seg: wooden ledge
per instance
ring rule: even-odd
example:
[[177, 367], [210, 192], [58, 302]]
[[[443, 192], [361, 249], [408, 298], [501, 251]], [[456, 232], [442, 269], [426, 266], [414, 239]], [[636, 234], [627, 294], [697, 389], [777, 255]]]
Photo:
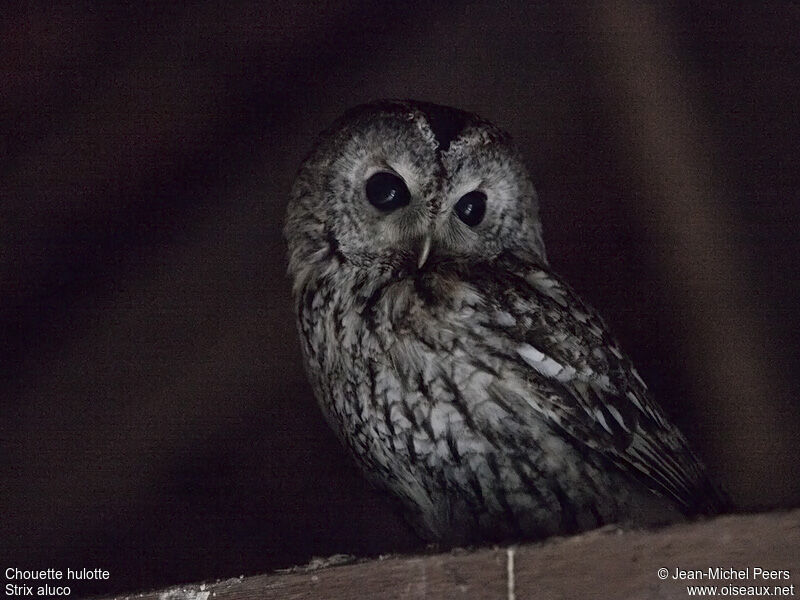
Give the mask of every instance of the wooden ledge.
[[[118, 598], [149, 600], [252, 600], [260, 599], [335, 600], [348, 598], [369, 599], [479, 599], [632, 598], [687, 599], [687, 585], [718, 586], [717, 595], [723, 596], [722, 586], [753, 587], [767, 586], [772, 594], [784, 587], [788, 597], [800, 596], [800, 510], [765, 514], [725, 516], [710, 520], [673, 526], [655, 531], [622, 531], [616, 528], [606, 528], [569, 538], [559, 538], [536, 544], [454, 551], [441, 554], [391, 557], [343, 564], [335, 557], [283, 572], [173, 588]], [[717, 579], [673, 579], [676, 569], [717, 575]], [[757, 594], [732, 593], [729, 587], [727, 596], [753, 597]], [[667, 569], [667, 579], [659, 579], [659, 569]], [[779, 572], [771, 578], [764, 574], [770, 570]]]

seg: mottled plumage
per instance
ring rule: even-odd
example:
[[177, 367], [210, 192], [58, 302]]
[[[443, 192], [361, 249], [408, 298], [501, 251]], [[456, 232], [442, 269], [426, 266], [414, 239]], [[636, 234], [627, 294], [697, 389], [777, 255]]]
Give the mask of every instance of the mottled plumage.
[[299, 329], [307, 371], [324, 414], [368, 477], [400, 500], [410, 521], [425, 539], [453, 544], [566, 534], [613, 522], [650, 523], [719, 510], [723, 503], [686, 441], [651, 398], [642, 379], [608, 333], [605, 324], [547, 265], [534, 187], [508, 135], [475, 115], [431, 104], [394, 101], [361, 106], [347, 113], [326, 133], [301, 168], [293, 188], [285, 226]]

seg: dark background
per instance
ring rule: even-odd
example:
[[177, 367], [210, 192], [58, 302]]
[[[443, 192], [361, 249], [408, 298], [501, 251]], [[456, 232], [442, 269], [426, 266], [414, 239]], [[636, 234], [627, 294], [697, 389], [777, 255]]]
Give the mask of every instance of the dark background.
[[292, 175], [318, 133], [345, 108], [378, 97], [411, 97], [472, 109], [510, 131], [521, 147], [539, 188], [550, 261], [606, 318], [652, 388], [743, 511], [800, 504], [798, 385], [800, 367], [799, 244], [800, 8], [791, 3], [662, 2], [659, 8], [633, 0], [578, 3], [455, 3], [379, 5], [365, 2], [97, 3], [75, 1], [63, 3], [29, 2], [5, 10], [0, 25], [0, 524], [0, 565], [30, 569], [102, 567], [112, 572], [104, 585], [74, 585], [79, 595], [262, 572], [341, 552], [363, 555], [419, 549], [419, 544], [389, 505], [360, 479], [322, 420], [302, 371], [289, 298], [281, 226]]

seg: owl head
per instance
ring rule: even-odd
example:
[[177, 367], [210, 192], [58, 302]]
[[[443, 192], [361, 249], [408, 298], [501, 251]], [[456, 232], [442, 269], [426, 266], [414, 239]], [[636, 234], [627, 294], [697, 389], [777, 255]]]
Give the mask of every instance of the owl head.
[[518, 153], [507, 134], [476, 115], [448, 107], [414, 101], [379, 101], [350, 109], [323, 136], [301, 167], [292, 190], [285, 231], [289, 246], [290, 266], [296, 284], [309, 269], [331, 262], [361, 270], [401, 272], [432, 268], [454, 262], [487, 261], [505, 251], [514, 251], [546, 263], [535, 190]]

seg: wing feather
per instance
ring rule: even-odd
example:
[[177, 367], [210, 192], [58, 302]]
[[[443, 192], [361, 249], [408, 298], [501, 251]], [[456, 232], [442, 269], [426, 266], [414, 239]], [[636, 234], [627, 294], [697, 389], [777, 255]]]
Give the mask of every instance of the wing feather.
[[[469, 277], [480, 279], [478, 287], [486, 292], [482, 297], [502, 300], [486, 300], [480, 318], [485, 331], [472, 334], [495, 342], [490, 351], [507, 357], [520, 378], [529, 383], [532, 391], [524, 406], [552, 422], [577, 443], [602, 454], [658, 492], [671, 498], [687, 513], [717, 512], [725, 506], [726, 500], [710, 481], [703, 466], [690, 449], [686, 440], [653, 400], [640, 376], [612, 338], [597, 313], [583, 302], [568, 286], [544, 266], [530, 263], [513, 256], [503, 256], [502, 263], [484, 271], [471, 269]], [[515, 402], [516, 410], [524, 410]]]

